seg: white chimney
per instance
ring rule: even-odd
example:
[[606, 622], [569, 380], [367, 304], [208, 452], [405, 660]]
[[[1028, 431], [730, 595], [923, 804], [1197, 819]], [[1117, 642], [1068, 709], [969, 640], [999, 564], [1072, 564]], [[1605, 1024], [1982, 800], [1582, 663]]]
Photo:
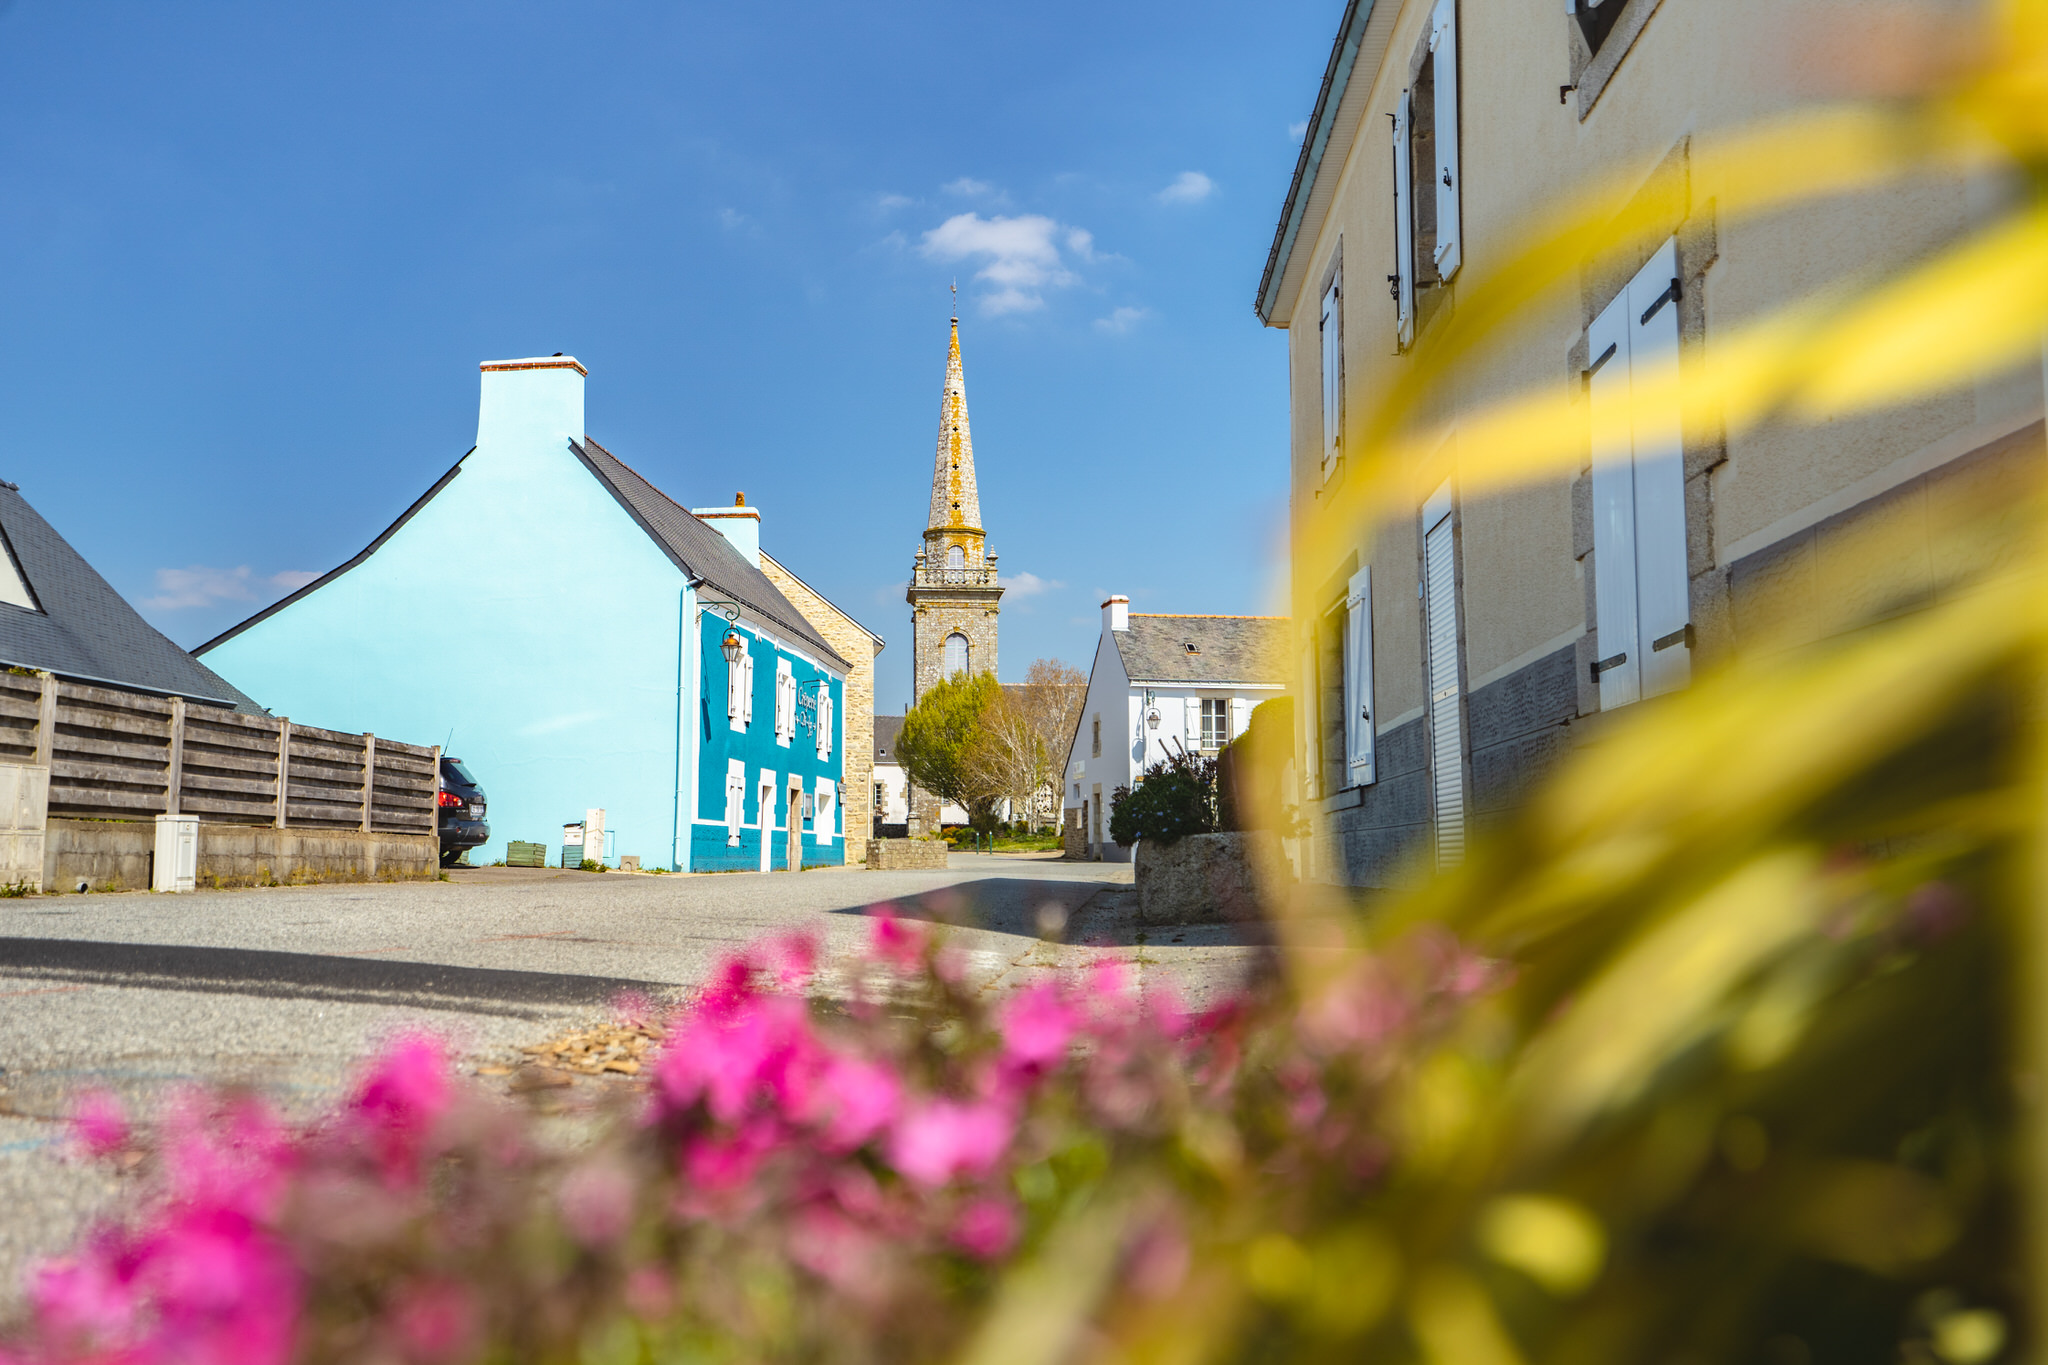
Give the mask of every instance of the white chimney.
[[728, 507], [691, 509], [693, 514], [723, 534], [747, 562], [758, 568], [760, 563], [759, 510], [745, 505], [744, 492], [735, 494], [735, 505]]
[[1128, 596], [1114, 595], [1102, 604], [1104, 630], [1110, 631], [1128, 631]]
[[483, 362], [477, 446], [486, 453], [522, 447], [565, 452], [567, 440], [584, 440], [584, 399], [587, 371], [574, 357], [558, 356]]

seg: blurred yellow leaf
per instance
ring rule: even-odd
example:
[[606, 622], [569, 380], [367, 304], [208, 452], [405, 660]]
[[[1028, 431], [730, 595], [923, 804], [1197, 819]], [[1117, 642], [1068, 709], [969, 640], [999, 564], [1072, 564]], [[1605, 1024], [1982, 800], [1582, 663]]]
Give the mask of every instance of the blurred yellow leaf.
[[1345, 1228], [1319, 1242], [1313, 1250], [1313, 1281], [1307, 1305], [1309, 1320], [1324, 1330], [1337, 1335], [1354, 1335], [1378, 1323], [1391, 1303], [1400, 1276], [1401, 1258], [1391, 1239], [1376, 1227]]
[[1500, 1323], [1486, 1294], [1466, 1273], [1448, 1266], [1435, 1266], [1419, 1277], [1408, 1302], [1410, 1323], [1431, 1365], [1521, 1365], [1522, 1357]]
[[1560, 1198], [1536, 1195], [1512, 1195], [1493, 1199], [1481, 1213], [1478, 1228], [1479, 1245], [1497, 1262], [1521, 1271], [1560, 1297], [1577, 1294], [1591, 1284], [1602, 1268], [1606, 1252], [1606, 1236], [1598, 1220], [1582, 1206]]
[[1931, 1343], [1936, 1354], [1950, 1365], [1981, 1365], [1997, 1356], [2004, 1346], [2007, 1335], [2006, 1323], [2002, 1315], [1992, 1310], [1979, 1308], [1949, 1313], [1935, 1323]]
[[1271, 1232], [1254, 1239], [1246, 1249], [1244, 1256], [1244, 1275], [1254, 1293], [1270, 1301], [1285, 1301], [1306, 1293], [1311, 1286], [1315, 1267], [1307, 1252], [1295, 1241], [1283, 1233]]
[[1818, 1170], [1803, 1178], [1795, 1189], [1791, 1233], [1798, 1242], [1819, 1255], [1880, 1274], [1897, 1274], [1938, 1255], [1953, 1243], [1960, 1229], [1956, 1216], [1939, 1184], [1903, 1167], [1872, 1162], [1843, 1161]]

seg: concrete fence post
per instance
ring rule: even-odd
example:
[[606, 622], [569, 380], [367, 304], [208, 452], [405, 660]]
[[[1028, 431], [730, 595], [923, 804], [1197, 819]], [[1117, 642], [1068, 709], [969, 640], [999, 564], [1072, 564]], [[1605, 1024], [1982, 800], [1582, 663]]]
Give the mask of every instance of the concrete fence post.
[[361, 831], [367, 834], [373, 831], [374, 775], [376, 740], [374, 734], [366, 732], [364, 736], [364, 751]]
[[287, 810], [289, 775], [289, 748], [292, 725], [288, 718], [281, 718], [279, 724], [277, 780], [274, 827], [281, 829], [287, 827]]
[[59, 683], [54, 674], [46, 671], [41, 674], [41, 693], [38, 716], [37, 738], [34, 765], [48, 770], [53, 766]]
[[166, 801], [165, 814], [175, 816], [181, 814], [180, 803], [187, 703], [183, 697], [172, 697], [171, 704], [169, 756], [166, 771]]

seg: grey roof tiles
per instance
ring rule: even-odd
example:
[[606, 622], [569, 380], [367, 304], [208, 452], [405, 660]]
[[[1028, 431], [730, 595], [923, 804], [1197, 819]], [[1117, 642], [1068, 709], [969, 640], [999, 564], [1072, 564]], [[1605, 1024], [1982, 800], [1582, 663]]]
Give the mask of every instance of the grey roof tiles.
[[1235, 683], [1284, 685], [1287, 680], [1289, 621], [1286, 617], [1242, 616], [1163, 615], [1131, 613], [1127, 630], [1110, 632], [1131, 682], [1197, 685]]

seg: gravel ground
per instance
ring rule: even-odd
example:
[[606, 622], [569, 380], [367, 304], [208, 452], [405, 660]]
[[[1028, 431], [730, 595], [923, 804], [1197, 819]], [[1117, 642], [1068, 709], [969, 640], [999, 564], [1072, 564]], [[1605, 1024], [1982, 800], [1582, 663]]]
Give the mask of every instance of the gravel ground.
[[181, 1083], [251, 1083], [302, 1114], [334, 1095], [357, 1060], [395, 1029], [423, 1025], [451, 1039], [475, 1064], [513, 1061], [518, 1049], [602, 1017], [624, 989], [667, 1000], [686, 995], [720, 953], [768, 934], [799, 928], [821, 933], [828, 965], [864, 942], [863, 908], [887, 900], [909, 916], [955, 923], [975, 977], [991, 990], [1114, 955], [1133, 963], [1144, 985], [1166, 980], [1196, 1004], [1237, 983], [1262, 957], [1227, 928], [1137, 931], [1129, 865], [1063, 863], [1053, 856], [954, 855], [949, 870], [652, 876], [531, 869], [457, 869], [449, 882], [252, 889], [171, 897], [139, 893], [0, 900], [0, 1208], [0, 1317], [16, 1305], [21, 1272], [32, 1258], [61, 1249], [118, 1190], [119, 1178], [64, 1158], [59, 1122], [80, 1087], [107, 1086], [145, 1112]]

